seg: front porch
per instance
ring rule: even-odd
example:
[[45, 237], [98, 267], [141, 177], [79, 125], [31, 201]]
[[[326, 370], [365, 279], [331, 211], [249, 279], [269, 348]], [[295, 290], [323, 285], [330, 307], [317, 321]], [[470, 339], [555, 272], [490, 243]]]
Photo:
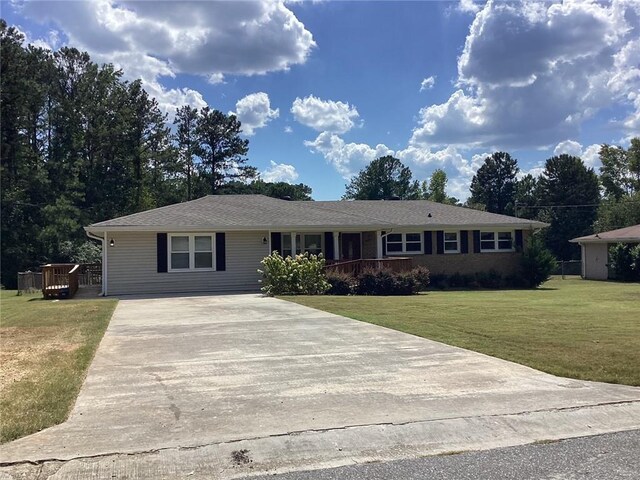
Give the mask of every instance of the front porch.
[[333, 231], [329, 232], [270, 232], [270, 251], [277, 251], [284, 257], [307, 252], [316, 255], [321, 254], [326, 258], [327, 270], [338, 271], [345, 273], [357, 273], [366, 268], [379, 269], [387, 268], [396, 271], [404, 271], [412, 269], [412, 258], [405, 256], [385, 256], [385, 243], [387, 235], [384, 231]]

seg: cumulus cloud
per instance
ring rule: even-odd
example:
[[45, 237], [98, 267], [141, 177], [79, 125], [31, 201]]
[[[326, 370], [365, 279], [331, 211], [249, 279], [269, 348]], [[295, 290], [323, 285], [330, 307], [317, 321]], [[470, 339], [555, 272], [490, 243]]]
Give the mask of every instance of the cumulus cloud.
[[22, 14], [42, 23], [52, 22], [66, 35], [69, 44], [87, 51], [98, 61], [113, 63], [123, 69], [127, 78], [136, 78], [135, 70], [145, 81], [145, 86], [163, 105], [177, 107], [182, 102], [190, 102], [197, 107], [205, 103], [199, 93], [188, 89], [166, 89], [159, 78], [184, 73], [204, 76], [212, 83], [223, 82], [225, 75], [252, 75], [289, 69], [293, 65], [304, 63], [315, 44], [312, 35], [287, 7], [284, 1], [238, 2], [153, 2], [102, 0], [80, 2], [55, 1], [15, 3]]
[[289, 126], [287, 126], [289, 125], [285, 126], [284, 131], [285, 133], [289, 134], [293, 133], [293, 129]]
[[394, 155], [393, 151], [383, 144], [378, 144], [375, 148], [363, 143], [347, 143], [339, 136], [330, 132], [321, 132], [315, 140], [311, 141], [305, 141], [304, 144], [314, 152], [322, 154], [329, 163], [346, 179], [351, 177], [373, 160], [379, 157], [387, 155]]
[[440, 145], [453, 144], [468, 147], [505, 146], [532, 147], [549, 144], [577, 135], [581, 123], [595, 115], [599, 109], [615, 105], [623, 105], [629, 109], [629, 115], [621, 123], [630, 130], [640, 119], [640, 100], [636, 100], [640, 89], [640, 73], [638, 69], [640, 53], [640, 30], [632, 28], [640, 18], [640, 4], [636, 2], [615, 1], [611, 3], [581, 2], [551, 3], [541, 2], [489, 2], [476, 15], [458, 61], [458, 88], [445, 103], [424, 107], [419, 113], [419, 124], [413, 131], [411, 143], [421, 145]]
[[558, 155], [565, 154], [575, 156], [580, 156], [582, 152], [582, 145], [576, 141], [570, 140], [566, 140], [559, 143], [554, 149], [554, 155]]
[[431, 76], [422, 80], [420, 87], [420, 92], [431, 89], [433, 88], [435, 84], [436, 76]]
[[279, 164], [273, 161], [270, 162], [270, 167], [261, 172], [261, 178], [267, 182], [285, 182], [291, 184], [297, 179], [299, 175], [293, 165], [285, 164]]
[[559, 143], [554, 149], [554, 155], [567, 154], [581, 158], [587, 167], [598, 168], [602, 165], [600, 160], [599, 153], [602, 144], [594, 144], [590, 145], [585, 148], [578, 142], [571, 140], [566, 140]]
[[255, 130], [266, 126], [268, 122], [279, 116], [279, 109], [272, 110], [271, 108], [269, 96], [263, 92], [250, 94], [239, 100], [236, 104], [236, 112], [229, 112], [237, 117], [242, 124], [243, 133], [248, 136], [252, 136], [255, 132]]
[[460, 0], [457, 7], [458, 10], [464, 13], [472, 13], [474, 14], [478, 12], [481, 8], [481, 7], [472, 0]]
[[310, 148], [313, 152], [322, 154], [326, 160], [347, 180], [364, 168], [373, 160], [382, 156], [389, 155], [395, 156], [412, 169], [415, 178], [427, 178], [436, 168], [443, 168], [449, 177], [447, 190], [449, 194], [464, 200], [469, 194], [469, 186], [471, 179], [488, 154], [475, 155], [470, 159], [465, 158], [462, 153], [453, 146], [434, 151], [426, 147], [408, 146], [404, 149], [395, 151], [383, 144], [379, 144], [373, 147], [365, 143], [347, 143], [340, 136], [327, 132], [322, 132], [314, 141], [306, 141], [305, 145]]
[[359, 118], [359, 114], [355, 106], [340, 101], [326, 100], [321, 99], [312, 95], [310, 95], [302, 99], [297, 96], [292, 105], [291, 112], [294, 116], [295, 120], [304, 125], [321, 132], [345, 133], [353, 128], [357, 119]]

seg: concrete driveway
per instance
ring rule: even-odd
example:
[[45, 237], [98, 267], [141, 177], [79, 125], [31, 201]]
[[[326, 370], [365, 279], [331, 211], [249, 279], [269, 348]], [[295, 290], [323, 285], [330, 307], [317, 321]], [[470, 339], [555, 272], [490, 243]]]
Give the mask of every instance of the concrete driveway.
[[[83, 469], [109, 458], [132, 462], [144, 460], [180, 468], [176, 455], [182, 455], [187, 471], [225, 472], [226, 477], [250, 471], [271, 471], [337, 465], [357, 461], [399, 458], [453, 450], [511, 445], [541, 440], [640, 428], [640, 389], [558, 378], [520, 365], [279, 300], [253, 295], [121, 299], [68, 422], [0, 447], [0, 458], [4, 464], [25, 461], [80, 460]], [[172, 470], [168, 478], [181, 472]]]

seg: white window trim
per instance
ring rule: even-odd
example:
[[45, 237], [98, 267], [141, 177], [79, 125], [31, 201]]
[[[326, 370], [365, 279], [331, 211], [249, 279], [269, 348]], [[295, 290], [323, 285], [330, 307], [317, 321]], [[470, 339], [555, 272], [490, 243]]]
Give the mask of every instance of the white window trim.
[[[446, 254], [459, 254], [461, 251], [460, 245], [461, 243], [461, 236], [459, 231], [444, 231], [443, 234], [443, 253]], [[452, 233], [456, 234], [456, 249], [454, 250], [447, 250], [446, 248], [446, 244], [449, 243], [453, 243], [453, 241], [446, 241], [446, 235], [447, 233], [451, 234]]]
[[[216, 270], [216, 259], [215, 254], [216, 250], [215, 237], [215, 233], [202, 232], [202, 233], [168, 233], [167, 250], [167, 271], [171, 273], [188, 272], [210, 272]], [[171, 246], [171, 241], [172, 237], [189, 237], [189, 268], [178, 268], [176, 269], [172, 268], [171, 253], [172, 255]], [[212, 258], [212, 268], [195, 268], [195, 236], [206, 236], [211, 237], [212, 252], [211, 250]]]
[[[402, 251], [389, 252], [388, 249], [389, 240], [387, 235], [386, 242], [386, 255], [389, 256], [412, 255], [420, 255], [424, 254], [424, 240], [423, 233], [419, 232], [408, 232], [404, 233], [400, 232], [391, 232], [390, 235], [396, 234], [402, 236], [401, 239]], [[406, 246], [407, 242], [406, 239], [406, 235], [414, 234], [419, 235], [420, 241], [420, 251], [407, 251]], [[390, 243], [397, 244], [401, 242], [392, 242]], [[418, 243], [413, 241], [409, 243]]]
[[[515, 231], [511, 230], [480, 230], [480, 253], [503, 253], [514, 252], [516, 251], [515, 244]], [[498, 234], [500, 233], [511, 233], [511, 245], [512, 245], [510, 249], [500, 249], [499, 246]], [[494, 248], [488, 249], [482, 248], [482, 233], [494, 233], [494, 238], [493, 240], [494, 244]]]
[[[296, 232], [296, 235], [300, 237], [300, 241], [296, 241], [296, 251], [300, 248], [300, 254], [304, 253], [305, 235], [320, 235], [320, 251], [324, 256], [325, 250], [325, 241], [323, 232]], [[284, 237], [291, 237], [291, 233], [283, 232], [281, 234], [281, 246], [283, 255], [284, 257]], [[297, 251], [295, 255], [298, 255]], [[293, 251], [292, 254], [293, 257]]]

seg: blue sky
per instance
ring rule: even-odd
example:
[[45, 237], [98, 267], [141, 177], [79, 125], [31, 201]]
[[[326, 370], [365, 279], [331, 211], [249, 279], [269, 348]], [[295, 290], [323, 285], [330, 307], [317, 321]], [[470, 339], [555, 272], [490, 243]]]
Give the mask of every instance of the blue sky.
[[334, 2], [169, 2], [95, 0], [91, 2], [2, 2], [2, 15], [9, 23], [18, 26], [31, 42], [54, 49], [67, 44], [88, 51], [97, 62], [111, 62], [121, 67], [128, 78], [142, 78], [146, 88], [169, 114], [179, 105], [208, 106], [239, 115], [250, 143], [249, 162], [259, 168], [265, 180], [310, 184], [315, 199], [339, 199], [349, 178], [378, 156], [390, 153], [402, 159], [420, 180], [427, 180], [435, 168], [444, 168], [449, 177], [449, 194], [466, 199], [470, 180], [486, 155], [497, 150], [507, 150], [518, 159], [522, 172], [538, 174], [545, 159], [560, 152], [580, 155], [590, 167], [599, 168], [598, 151], [601, 142], [625, 145], [640, 132], [640, 1], [550, 3], [546, 2]]

